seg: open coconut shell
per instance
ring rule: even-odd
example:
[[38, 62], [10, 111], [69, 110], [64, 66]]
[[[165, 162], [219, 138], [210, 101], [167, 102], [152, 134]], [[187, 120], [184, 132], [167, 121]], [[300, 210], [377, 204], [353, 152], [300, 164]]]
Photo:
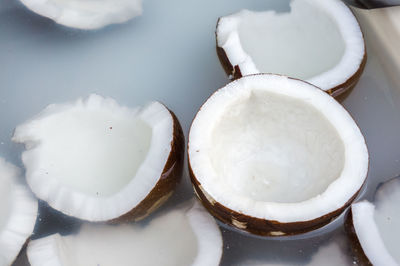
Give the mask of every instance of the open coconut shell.
[[27, 170], [26, 174], [27, 182], [37, 196], [48, 203], [51, 207], [65, 214], [79, 219], [98, 222], [105, 221], [115, 223], [142, 219], [162, 205], [172, 194], [182, 175], [184, 152], [184, 136], [179, 122], [175, 114], [162, 104], [157, 102], [150, 103], [146, 107], [133, 109], [118, 105], [114, 99], [93, 95], [84, 100], [80, 99], [73, 103], [51, 105], [31, 120], [17, 127], [12, 141], [25, 144], [27, 150], [21, 156]]
[[[343, 2], [336, 0], [321, 1], [315, 0], [300, 1], [295, 0], [291, 2], [292, 13], [277, 14], [271, 11], [259, 12], [253, 12], [246, 10], [227, 16], [218, 18], [216, 32], [217, 54], [224, 69], [231, 79], [237, 79], [246, 75], [262, 73], [272, 73], [281, 74], [308, 81], [336, 98], [355, 87], [365, 67], [367, 59], [366, 49], [362, 32], [358, 23], [352, 12]], [[257, 61], [262, 62], [256, 56], [247, 50], [251, 49], [246, 46], [241, 38], [245, 38], [244, 33], [249, 31], [244, 29], [240, 30], [242, 22], [247, 20], [254, 21], [254, 30], [260, 30], [262, 24], [266, 29], [256, 35], [261, 45], [272, 44], [273, 49], [290, 49], [294, 51], [299, 49], [298, 54], [309, 54], [309, 58], [298, 59], [291, 53], [286, 57], [284, 52], [270, 51], [265, 47], [265, 52], [257, 51], [271, 62], [266, 66], [260, 66]], [[275, 22], [282, 32], [288, 32], [298, 35], [297, 42], [306, 42], [312, 39], [316, 44], [319, 39], [323, 39], [321, 46], [314, 50], [309, 48], [298, 48], [291, 36], [287, 36], [281, 40], [281, 45], [273, 39], [280, 34], [273, 29]], [[329, 45], [338, 42], [336, 46], [344, 45], [344, 51], [337, 51], [337, 59], [311, 73], [300, 73], [302, 69], [306, 69], [313, 63], [318, 66], [325, 63], [320, 61], [331, 53]], [[327, 33], [319, 29], [321, 35], [311, 36], [302, 24], [304, 20], [310, 20], [308, 27], [323, 28], [319, 23], [336, 24], [336, 28]], [[296, 17], [289, 24], [287, 20], [294, 13]], [[305, 44], [301, 47], [311, 47], [311, 43]], [[346, 40], [338, 41], [334, 40], [343, 38]], [[267, 41], [262, 42], [262, 38], [267, 38]], [[300, 19], [302, 11], [304, 18]], [[295, 33], [294, 28], [299, 30]], [[288, 25], [291, 27], [289, 32]]]
[[210, 213], [224, 223], [243, 231], [263, 236], [282, 236], [299, 234], [311, 231], [326, 225], [343, 212], [355, 199], [366, 180], [368, 168], [368, 153], [363, 136], [352, 118], [336, 100], [312, 85], [298, 80], [277, 75], [261, 74], [247, 76], [232, 82], [214, 93], [202, 106], [194, 119], [189, 133], [188, 154], [189, 172], [195, 193]]
[[[197, 200], [191, 200], [173, 209], [159, 214], [141, 224], [136, 223], [132, 224], [115, 225], [83, 224], [80, 230], [76, 234], [63, 236], [56, 234], [31, 241], [28, 245], [27, 253], [29, 261], [32, 266], [43, 266], [66, 265], [70, 266], [103, 265], [134, 265], [199, 266], [218, 266], [222, 257], [223, 243], [221, 233], [215, 221]], [[170, 245], [172, 239], [174, 244]]]

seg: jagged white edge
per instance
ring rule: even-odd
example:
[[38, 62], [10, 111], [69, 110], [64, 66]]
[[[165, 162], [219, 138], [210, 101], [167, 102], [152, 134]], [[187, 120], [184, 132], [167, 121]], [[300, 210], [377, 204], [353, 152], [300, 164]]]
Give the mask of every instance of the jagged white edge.
[[372, 264], [376, 266], [398, 266], [393, 257], [389, 254], [381, 237], [379, 231], [375, 222], [374, 217], [375, 206], [371, 203], [367, 201], [364, 201], [353, 204], [351, 207], [352, 212], [353, 224], [356, 234], [364, 253]]
[[[218, 226], [214, 219], [197, 200], [192, 200], [193, 204], [189, 202], [191, 206], [186, 212], [186, 215], [196, 237], [198, 242], [198, 252], [191, 266], [218, 266], [222, 257], [223, 243], [222, 236]], [[59, 251], [62, 245], [58, 245], [62, 236], [58, 234], [55, 234], [50, 236], [35, 240], [28, 243], [27, 253], [29, 261], [32, 266], [62, 266], [63, 264], [61, 255]], [[184, 202], [184, 207], [186, 207], [188, 204]]]
[[[365, 52], [365, 48], [364, 39], [358, 22], [349, 8], [341, 0], [292, 0], [291, 5], [292, 10], [297, 6], [306, 2], [320, 8], [323, 11], [330, 15], [336, 24], [342, 36], [345, 43], [345, 51], [339, 63], [331, 69], [307, 80], [309, 82], [326, 91], [335, 87], [345, 82], [357, 72], [362, 62]], [[264, 14], [268, 15], [276, 13], [273, 11], [255, 12], [247, 10], [242, 10], [240, 12], [220, 18], [216, 31], [217, 39], [217, 46], [223, 48], [232, 66], [239, 66], [242, 75], [258, 74], [260, 71], [255, 64], [251, 56], [245, 52], [241, 44], [238, 32], [238, 27], [242, 19], [253, 14]], [[218, 36], [224, 36], [223, 38]]]
[[[92, 94], [86, 99], [81, 98], [72, 103], [50, 105], [35, 117], [16, 127], [12, 141], [25, 144], [26, 151], [22, 152], [22, 160], [25, 166], [27, 183], [37, 197], [45, 201], [53, 208], [67, 215], [90, 221], [105, 221], [117, 218], [133, 209], [151, 192], [161, 177], [162, 173], [171, 151], [173, 138], [173, 119], [168, 109], [162, 104], [158, 102], [152, 102], [142, 108], [130, 108], [119, 105], [114, 99]], [[46, 174], [43, 169], [37, 169], [36, 165], [41, 156], [40, 135], [40, 121], [58, 113], [67, 112], [76, 107], [86, 110], [106, 110], [128, 118], [139, 118], [152, 128], [152, 137], [149, 150], [143, 162], [137, 171], [135, 176], [127, 185], [114, 195], [102, 198], [91, 196], [64, 185], [56, 179]]]
[[29, 9], [38, 14], [49, 18], [60, 24], [70, 27], [82, 29], [96, 29], [110, 24], [126, 22], [132, 18], [142, 14], [142, 0], [20, 0]]
[[0, 158], [0, 182], [6, 178], [10, 180], [12, 185], [11, 198], [11, 205], [10, 216], [3, 229], [0, 231], [0, 265], [4, 265], [1, 262], [3, 262], [7, 265], [11, 264], [15, 259], [23, 246], [32, 233], [34, 229], [38, 211], [38, 201], [33, 196], [26, 186], [25, 186], [18, 181], [18, 177], [20, 176], [20, 170], [15, 166], [5, 161], [4, 159]]

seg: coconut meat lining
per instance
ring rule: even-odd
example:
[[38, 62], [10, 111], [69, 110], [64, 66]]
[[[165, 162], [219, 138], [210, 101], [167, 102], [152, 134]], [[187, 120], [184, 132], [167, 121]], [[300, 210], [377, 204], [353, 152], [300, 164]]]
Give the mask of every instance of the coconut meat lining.
[[375, 208], [373, 204], [369, 202], [364, 201], [352, 205], [353, 225], [359, 241], [362, 247], [364, 253], [368, 259], [373, 265], [398, 266], [398, 265], [392, 256], [388, 251], [387, 246], [383, 239], [375, 219], [374, 216]]
[[28, 247], [28, 257], [32, 266], [43, 265], [85, 266], [90, 265], [146, 265], [185, 266], [189, 265], [196, 266], [217, 266], [222, 254], [222, 238], [214, 219], [196, 202], [191, 208], [179, 208], [155, 218], [148, 223], [112, 226], [108, 225], [96, 225], [84, 224], [77, 235], [61, 236], [57, 234], [31, 242]]
[[326, 1], [314, 0], [294, 0], [291, 4], [291, 12], [277, 13], [272, 11], [254, 12], [246, 10], [220, 19], [217, 30], [218, 46], [224, 49], [232, 65], [238, 65], [243, 75], [262, 73], [277, 73], [305, 80], [325, 90], [343, 83], [353, 75], [359, 68], [365, 54], [363, 37], [357, 21], [352, 13], [341, 1], [333, 0]]
[[399, 266], [400, 264], [400, 247], [398, 244], [398, 238], [400, 235], [400, 189], [400, 178], [398, 177], [394, 179], [385, 183], [379, 188], [375, 197], [375, 205], [374, 220], [377, 225], [379, 232], [388, 251], [395, 260]]
[[20, 184], [18, 180], [20, 172], [18, 168], [0, 158], [0, 191], [2, 198], [0, 202], [0, 265], [10, 265], [16, 257], [25, 243], [28, 237], [32, 234], [36, 220], [38, 208], [37, 201], [23, 184]]
[[353, 223], [359, 241], [365, 254], [373, 265], [400, 265], [400, 249], [397, 243], [400, 232], [399, 228], [400, 220], [400, 209], [399, 205], [400, 199], [400, 178], [396, 178], [385, 183], [379, 187], [375, 196], [374, 204], [366, 201], [360, 202], [352, 205]]
[[189, 140], [189, 155], [191, 167], [203, 192], [214, 200], [233, 210], [255, 217], [286, 222], [311, 220], [334, 211], [344, 206], [360, 188], [365, 180], [368, 167], [368, 154], [364, 139], [355, 123], [346, 111], [333, 99], [309, 84], [280, 76], [270, 75], [246, 77], [231, 83], [217, 92], [203, 105], [192, 124]]
[[127, 212], [137, 205], [148, 194], [158, 181], [161, 175], [170, 152], [173, 132], [173, 122], [170, 113], [162, 104], [155, 102], [141, 109], [131, 109], [119, 106], [114, 100], [95, 95], [91, 95], [87, 100], [79, 100], [72, 104], [51, 105], [35, 118], [16, 128], [13, 141], [25, 143], [27, 148], [22, 157], [24, 163], [27, 169], [27, 180], [34, 193], [57, 209], [67, 214], [90, 220], [105, 220], [115, 218]]
[[223, 114], [214, 127], [211, 137], [208, 150], [211, 162], [218, 176], [228, 184], [234, 192], [258, 201], [289, 203], [304, 201], [316, 196], [325, 191], [329, 184], [339, 177], [344, 165], [344, 145], [335, 129], [326, 118], [308, 104], [292, 98], [262, 91], [253, 90], [248, 98], [234, 102], [225, 109]]
[[1, 176], [0, 195], [2, 195], [2, 199], [0, 202], [0, 232], [3, 231], [3, 230], [7, 223], [10, 215], [13, 202], [12, 201], [12, 190], [13, 188], [11, 180], [3, 173], [0, 173]]
[[62, 25], [83, 29], [95, 29], [114, 23], [122, 23], [136, 16], [141, 15], [142, 11], [142, 0], [20, 0], [29, 9], [38, 14], [49, 18]]

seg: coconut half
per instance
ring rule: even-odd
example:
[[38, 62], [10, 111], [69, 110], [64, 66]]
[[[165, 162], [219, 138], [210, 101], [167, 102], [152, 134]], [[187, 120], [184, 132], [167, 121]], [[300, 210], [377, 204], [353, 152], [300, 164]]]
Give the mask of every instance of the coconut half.
[[397, 242], [400, 235], [400, 231], [399, 227], [400, 223], [400, 178], [397, 177], [379, 187], [375, 196], [374, 204], [367, 201], [358, 202], [352, 205], [346, 221], [346, 228], [352, 243], [353, 250], [357, 258], [362, 265], [391, 266], [400, 265], [400, 248]]
[[0, 265], [3, 266], [11, 265], [17, 256], [27, 240], [31, 235], [35, 225], [38, 209], [38, 203], [29, 190], [24, 185], [19, 182], [20, 174], [20, 170], [0, 157], [0, 193], [1, 197], [0, 206]]
[[292, 0], [291, 5], [291, 11], [287, 13], [277, 13], [272, 11], [258, 12], [243, 10], [235, 14], [219, 18], [216, 31], [218, 56], [228, 75], [235, 79], [246, 75], [260, 73], [276, 73], [308, 81], [334, 96], [338, 95], [355, 86], [360, 77], [366, 62], [366, 51], [363, 36], [358, 23], [352, 12], [341, 0]]
[[29, 242], [27, 252], [31, 266], [53, 266], [57, 265], [70, 266], [105, 265], [113, 265], [118, 266], [129, 265], [198, 266], [218, 266], [222, 255], [222, 236], [215, 221], [198, 202], [190, 201], [179, 208], [166, 213], [153, 219], [146, 225], [135, 224], [114, 226], [108, 225], [102, 225], [84, 224], [78, 234], [67, 236], [54, 235]]
[[142, 108], [131, 108], [119, 106], [115, 100], [91, 94], [86, 100], [80, 99], [73, 103], [50, 105], [37, 116], [17, 127], [12, 141], [25, 144], [26, 150], [22, 155], [22, 160], [26, 168], [26, 179], [33, 192], [53, 208], [66, 214], [81, 219], [92, 221], [107, 221], [118, 218], [118, 221], [143, 219], [169, 198], [180, 179], [182, 174], [184, 146], [184, 138], [181, 127], [175, 115], [159, 102], [153, 102]]
[[188, 150], [190, 174], [195, 191], [208, 210], [221, 221], [235, 227], [258, 235], [279, 236], [303, 233], [320, 227], [328, 223], [337, 216], [353, 201], [366, 179], [368, 168], [368, 153], [364, 138], [353, 119], [339, 103], [322, 91], [306, 82], [277, 75], [261, 74], [244, 77], [229, 84], [216, 92], [206, 101], [198, 112], [191, 126], [189, 137]]
[[60, 24], [70, 27], [82, 29], [95, 29], [103, 27], [110, 24], [123, 23], [133, 18], [142, 14], [142, 0], [20, 0], [30, 10], [38, 14], [51, 19]]

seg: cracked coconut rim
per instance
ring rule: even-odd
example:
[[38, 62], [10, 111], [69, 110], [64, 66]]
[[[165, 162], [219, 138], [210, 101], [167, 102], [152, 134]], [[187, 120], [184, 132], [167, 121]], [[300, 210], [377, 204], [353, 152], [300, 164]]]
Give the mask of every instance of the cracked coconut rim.
[[[67, 266], [108, 265], [154, 265], [177, 266], [218, 266], [221, 259], [223, 243], [221, 234], [215, 221], [198, 202], [192, 200], [175, 209], [157, 216], [145, 225], [127, 224], [115, 226], [105, 225], [84, 224], [76, 235], [62, 236], [57, 234], [29, 242], [27, 252], [28, 258], [32, 266], [62, 265]], [[171, 246], [171, 242], [176, 243]]]
[[20, 179], [20, 170], [0, 157], [0, 194], [2, 195], [2, 199], [0, 202], [0, 265], [11, 265], [28, 239], [31, 235], [34, 229], [38, 211], [38, 203], [29, 190], [17, 179]]
[[179, 123], [174, 114], [159, 102], [153, 102], [142, 108], [131, 108], [120, 106], [115, 100], [91, 94], [86, 100], [80, 99], [73, 103], [50, 105], [37, 116], [17, 127], [13, 137], [13, 142], [24, 143], [26, 148], [22, 155], [22, 160], [25, 166], [27, 183], [35, 194], [55, 209], [76, 218], [92, 221], [106, 221], [115, 219], [126, 220], [137, 220], [145, 217], [168, 199], [181, 177], [183, 158], [184, 137]]
[[291, 11], [286, 13], [277, 13], [273, 11], [255, 12], [244, 10], [234, 14], [220, 18], [216, 28], [217, 49], [221, 62], [228, 74], [235, 78], [251, 74], [264, 73], [275, 73], [305, 80], [335, 96], [355, 86], [362, 72], [366, 62], [366, 54], [363, 36], [358, 23], [352, 12], [342, 1], [336, 0], [321, 1], [317, 0], [292, 0], [291, 5]]
[[368, 169], [368, 153], [364, 138], [355, 122], [343, 107], [330, 96], [308, 83], [278, 75], [261, 74], [244, 77], [231, 83], [216, 92], [206, 101], [198, 112], [190, 128], [188, 150], [190, 173], [196, 193], [210, 212], [219, 219], [238, 228], [255, 234], [276, 236], [306, 232], [320, 227], [338, 215], [348, 206], [358, 193], [366, 178]]
[[356, 203], [351, 206], [351, 211], [347, 217], [346, 228], [352, 243], [352, 248], [360, 263], [364, 265], [389, 266], [396, 266], [400, 265], [400, 249], [397, 244], [399, 233], [400, 215], [398, 202], [400, 201], [400, 178], [398, 177], [380, 185], [375, 196], [374, 203], [364, 201]]

